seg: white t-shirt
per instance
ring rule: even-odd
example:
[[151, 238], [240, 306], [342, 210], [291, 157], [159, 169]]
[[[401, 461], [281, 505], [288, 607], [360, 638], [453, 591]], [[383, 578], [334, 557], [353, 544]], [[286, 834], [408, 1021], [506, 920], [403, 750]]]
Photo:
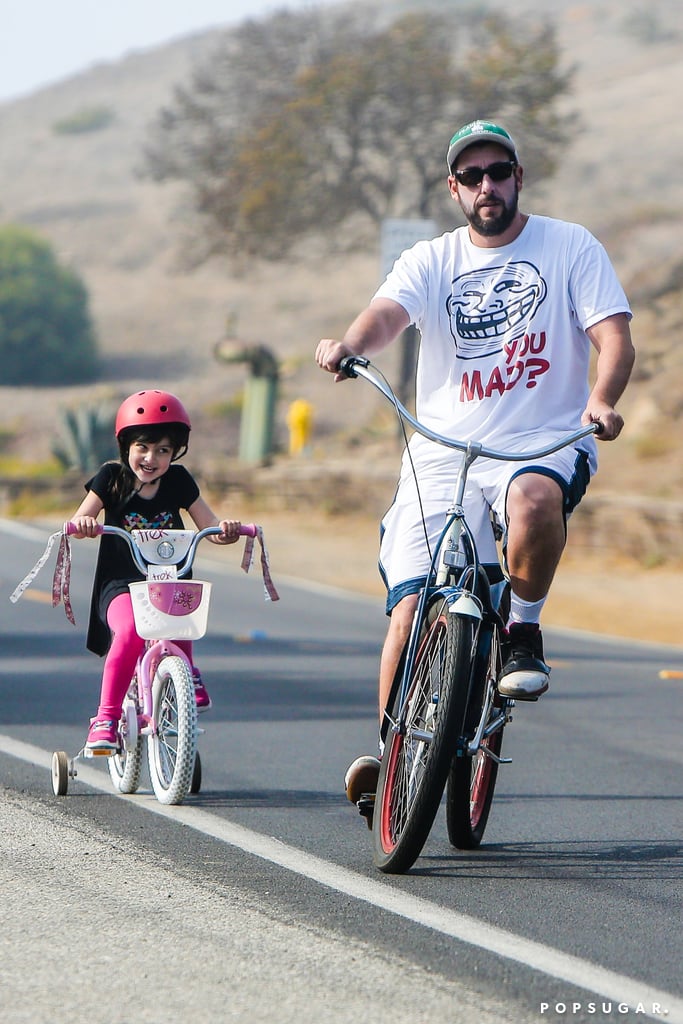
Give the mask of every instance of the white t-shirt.
[[[401, 255], [375, 297], [390, 298], [401, 304], [421, 333], [416, 382], [416, 415], [419, 420], [438, 433], [461, 440], [476, 440], [505, 451], [541, 447], [546, 440], [577, 428], [589, 394], [588, 374], [591, 345], [585, 330], [614, 313], [632, 313], [603, 246], [582, 226], [540, 216], [531, 216], [514, 242], [494, 249], [473, 246], [466, 226], [429, 241], [419, 242]], [[595, 445], [591, 436], [580, 443], [590, 454], [595, 469]]]

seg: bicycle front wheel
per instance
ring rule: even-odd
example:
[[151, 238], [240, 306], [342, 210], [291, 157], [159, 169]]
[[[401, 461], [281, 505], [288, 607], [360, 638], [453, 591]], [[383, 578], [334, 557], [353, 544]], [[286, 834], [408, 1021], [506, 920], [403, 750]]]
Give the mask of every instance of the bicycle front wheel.
[[151, 782], [156, 797], [162, 804], [180, 804], [191, 789], [197, 745], [197, 713], [193, 681], [190, 669], [184, 660], [176, 656], [164, 657], [155, 674], [152, 687], [153, 715], [157, 729], [148, 739], [148, 759]]
[[[454, 750], [463, 725], [468, 693], [474, 629], [468, 619], [450, 613], [443, 598], [438, 597], [427, 610], [420, 641], [410, 675], [404, 725], [397, 731], [389, 729], [380, 773], [373, 820], [374, 862], [385, 873], [401, 873], [407, 871], [419, 856], [429, 834], [440, 803]], [[401, 710], [396, 705], [392, 710], [392, 719], [397, 720]]]

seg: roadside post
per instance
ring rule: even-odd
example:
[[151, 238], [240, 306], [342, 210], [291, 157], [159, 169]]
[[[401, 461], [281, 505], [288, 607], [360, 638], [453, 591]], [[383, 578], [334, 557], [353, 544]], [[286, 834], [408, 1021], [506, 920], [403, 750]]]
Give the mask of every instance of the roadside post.
[[239, 461], [248, 464], [259, 464], [267, 460], [273, 449], [275, 413], [279, 375], [279, 363], [273, 352], [264, 345], [246, 345], [225, 340], [215, 345], [214, 354], [219, 361], [226, 363], [243, 363], [249, 367], [249, 374], [244, 387], [239, 440]]
[[[436, 223], [429, 219], [407, 219], [387, 218], [381, 224], [381, 279], [384, 280], [392, 268], [395, 261], [405, 249], [412, 247], [418, 241], [434, 237], [438, 230]], [[403, 333], [400, 340], [401, 354], [398, 381], [396, 392], [401, 402], [406, 406], [413, 394], [418, 346], [418, 331], [414, 325], [410, 325]]]

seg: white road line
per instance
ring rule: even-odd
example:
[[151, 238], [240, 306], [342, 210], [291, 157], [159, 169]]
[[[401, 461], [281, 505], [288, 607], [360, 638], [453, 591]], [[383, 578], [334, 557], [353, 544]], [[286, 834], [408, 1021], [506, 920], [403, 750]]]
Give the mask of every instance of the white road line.
[[[372, 880], [274, 839], [190, 806], [163, 806], [150, 795], [123, 796], [113, 791], [107, 776], [89, 766], [78, 763], [78, 780], [91, 788], [128, 801], [131, 805], [184, 825], [197, 831], [327, 887], [471, 945], [514, 961], [592, 993], [597, 997], [628, 1005], [632, 1009], [643, 1006], [642, 1016], [674, 1024], [683, 1024], [683, 999], [626, 976], [448, 909], [426, 900], [392, 888], [389, 883]], [[49, 771], [52, 753], [0, 733], [0, 751]]]

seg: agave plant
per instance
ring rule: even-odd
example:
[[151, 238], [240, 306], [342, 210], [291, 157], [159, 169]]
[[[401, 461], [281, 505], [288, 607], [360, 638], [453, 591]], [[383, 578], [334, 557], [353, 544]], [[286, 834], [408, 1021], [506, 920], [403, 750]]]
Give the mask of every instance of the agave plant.
[[84, 473], [96, 471], [103, 462], [116, 456], [114, 437], [115, 408], [106, 403], [98, 406], [83, 405], [74, 410], [70, 409], [62, 411], [62, 429], [52, 445], [52, 453], [65, 469], [76, 469]]

